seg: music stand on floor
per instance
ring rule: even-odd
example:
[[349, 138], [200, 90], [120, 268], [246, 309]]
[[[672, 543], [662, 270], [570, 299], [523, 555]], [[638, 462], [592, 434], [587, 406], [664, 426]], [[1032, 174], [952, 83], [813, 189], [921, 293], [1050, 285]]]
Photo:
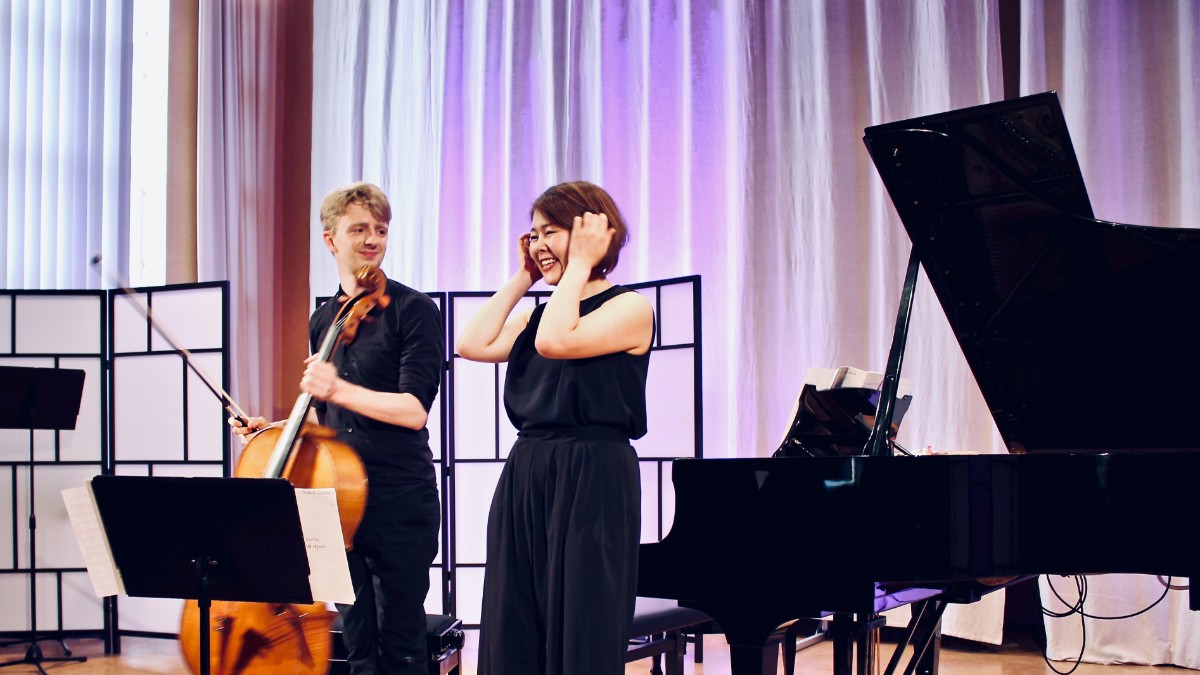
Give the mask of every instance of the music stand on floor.
[[126, 596], [195, 599], [199, 604], [200, 663], [202, 675], [210, 673], [209, 612], [211, 600], [293, 603], [312, 603], [308, 561], [294, 488], [286, 479], [118, 476], [97, 476], [91, 480], [92, 492]]
[[[0, 429], [29, 429], [29, 511], [27, 524], [29, 532], [30, 596], [30, 638], [3, 644], [7, 646], [29, 642], [23, 659], [0, 663], [0, 668], [15, 665], [32, 664], [44, 675], [43, 662], [81, 662], [87, 659], [82, 656], [73, 656], [61, 637], [40, 638], [37, 630], [36, 547], [34, 434], [35, 430], [71, 430], [75, 428], [81, 401], [85, 370], [70, 369], [0, 366], [0, 413]], [[66, 656], [60, 657], [45, 657], [37, 643], [51, 639], [58, 641]]]

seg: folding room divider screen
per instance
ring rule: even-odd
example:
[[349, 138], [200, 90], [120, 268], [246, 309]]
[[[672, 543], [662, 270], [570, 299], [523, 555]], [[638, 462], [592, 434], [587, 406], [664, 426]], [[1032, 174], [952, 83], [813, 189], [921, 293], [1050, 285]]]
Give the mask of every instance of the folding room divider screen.
[[[0, 609], [0, 635], [29, 634], [31, 594], [37, 592], [37, 630], [40, 635], [174, 635], [178, 630], [181, 600], [123, 597], [104, 602], [94, 596], [59, 493], [99, 474], [174, 476], [230, 476], [231, 443], [222, 403], [137, 306], [144, 306], [209, 379], [228, 392], [230, 331], [227, 281], [134, 289], [133, 299], [118, 291], [0, 291], [0, 365], [85, 370], [84, 392], [74, 431], [0, 430], [0, 481], [12, 487], [13, 499], [0, 502], [0, 570], [0, 597], [20, 599]], [[490, 292], [429, 293], [442, 310], [448, 349], [445, 378], [428, 423], [443, 505], [442, 550], [431, 568], [427, 612], [456, 615], [470, 628], [478, 624], [487, 508], [495, 482], [515, 434], [502, 409], [504, 365], [478, 364], [452, 354], [459, 330]], [[642, 540], [657, 541], [669, 530], [674, 506], [670, 480], [671, 459], [702, 456], [700, 278], [695, 276], [630, 284], [655, 307], [656, 331], [648, 383], [649, 433], [635, 443], [642, 469]], [[29, 513], [37, 514], [35, 561], [30, 567]], [[524, 303], [545, 302], [549, 291], [530, 292]]]

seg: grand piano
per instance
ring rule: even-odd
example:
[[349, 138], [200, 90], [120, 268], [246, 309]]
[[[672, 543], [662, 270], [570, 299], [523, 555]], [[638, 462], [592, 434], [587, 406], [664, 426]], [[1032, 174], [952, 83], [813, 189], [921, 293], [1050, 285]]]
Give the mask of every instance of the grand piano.
[[[1140, 573], [1189, 578], [1200, 572], [1200, 554], [1180, 542], [1176, 525], [1199, 511], [1193, 494], [1200, 471], [1200, 426], [1191, 415], [1200, 407], [1200, 355], [1191, 326], [1200, 293], [1200, 230], [1122, 224], [1095, 220], [1057, 96], [1052, 92], [867, 128], [864, 141], [914, 247], [873, 432], [859, 454], [813, 457], [675, 460], [673, 467], [676, 508], [673, 526], [661, 542], [641, 546], [638, 594], [673, 599], [708, 613], [727, 635], [734, 675], [776, 672], [776, 652], [765, 645], [778, 628], [800, 618], [830, 616], [835, 620], [834, 673], [873, 673], [870, 637], [885, 609], [913, 602], [914, 619], [887, 668], [895, 669], [907, 644], [919, 672], [936, 671], [936, 625], [947, 603], [971, 602], [996, 589], [1038, 575]], [[895, 451], [889, 415], [901, 366], [917, 266], [924, 268], [1008, 449], [1009, 454], [905, 456]], [[805, 514], [803, 536], [783, 536]], [[1189, 607], [1200, 610], [1200, 589], [1191, 587]]]

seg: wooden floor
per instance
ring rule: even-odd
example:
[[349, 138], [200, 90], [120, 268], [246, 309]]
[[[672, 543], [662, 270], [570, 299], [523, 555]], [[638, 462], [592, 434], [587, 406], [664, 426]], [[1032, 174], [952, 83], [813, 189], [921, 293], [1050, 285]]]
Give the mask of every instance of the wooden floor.
[[[108, 674], [158, 674], [183, 675], [188, 673], [175, 641], [140, 638], [122, 638], [122, 654], [105, 656], [100, 640], [80, 639], [69, 641], [68, 646], [75, 654], [88, 656], [87, 662], [79, 663], [43, 663], [46, 672], [67, 675]], [[950, 675], [1048, 675], [1071, 672], [1072, 663], [1056, 662], [1053, 667], [1046, 664], [1034, 645], [1017, 643], [995, 647], [948, 638], [944, 643], [940, 672]], [[685, 675], [723, 675], [729, 673], [728, 650], [721, 635], [705, 636], [703, 664], [694, 665], [690, 651], [686, 658]], [[1072, 675], [1185, 675], [1194, 671], [1172, 667], [1081, 664]], [[797, 673], [831, 673], [831, 643], [821, 642], [800, 652], [797, 658]], [[475, 631], [468, 631], [467, 647], [463, 651], [463, 675], [475, 675]], [[24, 658], [29, 645], [22, 644], [0, 648], [0, 664]], [[39, 672], [32, 664], [0, 666], [0, 675]], [[52, 640], [38, 643], [45, 657], [54, 657], [62, 654], [59, 644]], [[649, 660], [627, 664], [625, 674], [649, 674]], [[890, 655], [885, 642], [884, 651]]]

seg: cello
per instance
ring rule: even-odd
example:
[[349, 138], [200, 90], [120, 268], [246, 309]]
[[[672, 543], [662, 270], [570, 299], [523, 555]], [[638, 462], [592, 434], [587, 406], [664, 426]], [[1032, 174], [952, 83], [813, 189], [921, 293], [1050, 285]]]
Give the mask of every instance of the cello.
[[[215, 675], [259, 675], [287, 673], [306, 675], [327, 673], [332, 649], [331, 625], [335, 614], [322, 602], [305, 604], [213, 601], [209, 630], [209, 671]], [[256, 434], [245, 446], [234, 473], [235, 477], [287, 478], [295, 487], [335, 489], [345, 548], [352, 548], [353, 538], [365, 510], [367, 487], [365, 469], [356, 452], [346, 444], [336, 440], [332, 429], [304, 422], [312, 402], [311, 394], [301, 393], [283, 427], [269, 427]], [[357, 284], [366, 290], [347, 300], [324, 336], [315, 358], [328, 362], [338, 346], [352, 342], [362, 319], [375, 307], [386, 307], [391, 300], [386, 294], [386, 277], [378, 267], [364, 266], [356, 273]], [[180, 627], [180, 641], [185, 660], [193, 673], [202, 673], [199, 607], [195, 600], [186, 601]]]

